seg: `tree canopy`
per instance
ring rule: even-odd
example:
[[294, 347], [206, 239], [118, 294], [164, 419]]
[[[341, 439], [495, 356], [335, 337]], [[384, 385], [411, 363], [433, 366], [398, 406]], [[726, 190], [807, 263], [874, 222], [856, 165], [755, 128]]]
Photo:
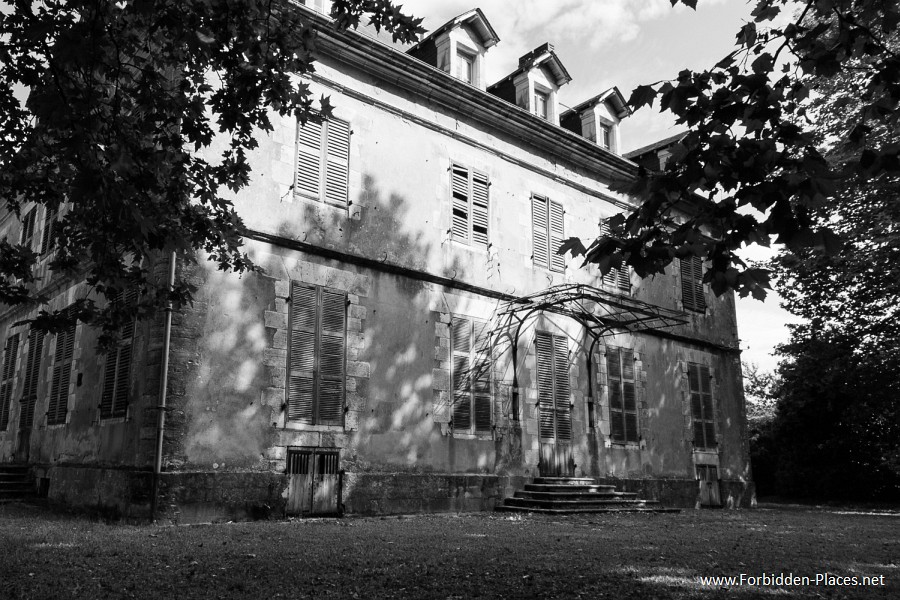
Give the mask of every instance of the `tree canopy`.
[[[704, 279], [719, 294], [731, 289], [762, 299], [769, 287], [769, 270], [745, 264], [735, 253], [746, 245], [780, 243], [793, 253], [812, 247], [834, 254], [842, 245], [840, 228], [815, 217], [841, 201], [840, 182], [852, 180], [860, 185], [898, 174], [898, 144], [872, 135], [879, 130], [896, 130], [900, 95], [900, 56], [889, 42], [900, 20], [898, 4], [881, 0], [757, 0], [750, 19], [737, 34], [736, 49], [707, 71], [682, 71], [676, 79], [637, 87], [628, 101], [635, 110], [658, 102], [660, 110], [669, 111], [690, 131], [674, 147], [663, 172], [640, 170], [639, 177], [618, 187], [641, 200], [640, 206], [628, 215], [609, 220], [611, 235], [602, 235], [587, 246], [577, 239], [567, 240], [560, 251], [583, 257], [586, 263], [597, 263], [603, 272], [627, 263], [641, 276], [659, 273], [675, 258], [699, 256], [708, 261]], [[830, 162], [825, 156], [808, 108], [816, 83], [848, 73], [853, 73], [858, 92], [857, 101], [841, 107], [847, 127]], [[670, 0], [693, 7], [698, 0]]]
[[[50, 267], [55, 272], [82, 274], [96, 294], [81, 298], [65, 313], [43, 311], [33, 325], [51, 330], [73, 317], [103, 326], [109, 337], [123, 320], [150, 313], [169, 299], [179, 305], [190, 300], [192, 288], [182, 280], [171, 290], [153, 274], [153, 256], [173, 250], [189, 260], [201, 249], [221, 268], [241, 272], [255, 267], [241, 248], [243, 225], [227, 196], [248, 184], [248, 152], [257, 146], [256, 133], [272, 130], [270, 114], [294, 115], [302, 122], [330, 115], [327, 98], [315, 99], [300, 76], [313, 71], [316, 35], [303, 12], [286, 3], [267, 0], [18, 0], [4, 4], [0, 25], [0, 194], [8, 209], [23, 218], [22, 208], [34, 203], [45, 206], [49, 215], [59, 212]], [[4, 239], [0, 243], [0, 302], [13, 305], [42, 303], [34, 280], [35, 248]], [[395, 40], [410, 41], [422, 31], [420, 23], [385, 0], [338, 0], [332, 5], [337, 27], [356, 26], [365, 15], [373, 26], [393, 32]], [[139, 304], [95, 302], [95, 298], [113, 299], [130, 289], [141, 291]], [[229, 140], [219, 157], [198, 150], [209, 147], [215, 135]], [[30, 92], [24, 105], [15, 93], [23, 88]]]

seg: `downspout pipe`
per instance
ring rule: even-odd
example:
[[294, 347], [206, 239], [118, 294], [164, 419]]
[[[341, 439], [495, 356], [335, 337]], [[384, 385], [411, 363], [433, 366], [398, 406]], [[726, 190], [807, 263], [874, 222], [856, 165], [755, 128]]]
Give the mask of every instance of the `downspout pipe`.
[[160, 387], [159, 394], [156, 445], [154, 464], [151, 503], [151, 518], [154, 522], [157, 517], [160, 476], [162, 469], [162, 462], [167, 394], [169, 355], [171, 337], [173, 305], [171, 299], [171, 293], [174, 287], [176, 267], [176, 252], [172, 251], [169, 258], [169, 266], [167, 291], [169, 295], [164, 308], [165, 316], [164, 335], [160, 371]]

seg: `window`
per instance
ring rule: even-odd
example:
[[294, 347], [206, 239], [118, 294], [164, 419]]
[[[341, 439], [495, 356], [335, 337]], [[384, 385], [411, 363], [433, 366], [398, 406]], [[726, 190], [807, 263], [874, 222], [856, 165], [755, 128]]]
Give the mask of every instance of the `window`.
[[487, 248], [488, 244], [489, 200], [489, 181], [487, 175], [460, 165], [453, 162], [451, 169], [452, 218], [451, 229], [451, 239], [478, 247]]
[[287, 396], [287, 420], [316, 425], [343, 425], [345, 377], [346, 313], [347, 297], [345, 293], [293, 281], [291, 286]]
[[56, 334], [56, 345], [54, 353], [54, 362], [47, 416], [47, 425], [65, 424], [67, 409], [70, 379], [72, 367], [76, 326], [73, 324]]
[[634, 351], [627, 349], [608, 347], [606, 355], [609, 399], [610, 425], [610, 437], [612, 441], [622, 443], [639, 441], [638, 430]]
[[[119, 330], [119, 339], [115, 347], [110, 349], [106, 355], [100, 406], [100, 419], [123, 417], [127, 416], [128, 401], [130, 389], [130, 369], [132, 361], [135, 321], [131, 320]], [[132, 306], [137, 300], [137, 291], [130, 290], [126, 293], [121, 291], [113, 301], [117, 303], [124, 302]]]
[[539, 415], [539, 435], [542, 440], [568, 441], [572, 439], [571, 408], [568, 351], [565, 337], [537, 331], [535, 340]]
[[534, 96], [534, 114], [545, 120], [548, 119], [548, 112], [549, 96], [547, 93], [536, 90]]
[[[627, 265], [623, 264], [619, 267], [610, 269], [603, 277], [603, 284], [617, 289], [624, 292], [630, 292], [631, 288], [631, 268]], [[606, 236], [612, 235], [609, 225], [607, 221], [603, 221], [601, 225], [601, 235]]]
[[45, 255], [55, 247], [56, 243], [55, 236], [56, 222], [58, 215], [58, 209], [51, 210], [51, 209], [47, 207], [45, 215], [44, 226], [41, 243], [41, 254]]
[[706, 306], [703, 283], [703, 275], [702, 260], [697, 255], [689, 258], [681, 259], [680, 265], [683, 307], [687, 310], [699, 312], [705, 312]]
[[37, 209], [33, 207], [22, 219], [22, 225], [20, 241], [21, 244], [31, 248], [33, 242]]
[[8, 427], [13, 389], [13, 384], [19, 340], [19, 334], [14, 334], [7, 337], [0, 378], [0, 431], [4, 430]]
[[475, 60], [474, 56], [462, 51], [457, 51], [457, 78], [467, 83], [472, 84], [474, 83], [474, 78]]
[[535, 266], [546, 268], [560, 273], [565, 271], [565, 256], [556, 253], [564, 238], [564, 211], [562, 205], [543, 196], [532, 195], [533, 235], [533, 261]]
[[701, 448], [715, 448], [717, 444], [715, 436], [713, 401], [711, 391], [711, 374], [708, 366], [692, 363], [688, 364], [688, 376], [690, 392], [692, 417], [694, 433], [694, 446]]
[[451, 340], [453, 396], [453, 409], [452, 424], [455, 432], [482, 433], [490, 433], [492, 420], [491, 369], [488, 323], [478, 320], [459, 317], [454, 317], [451, 324]]
[[612, 145], [612, 131], [610, 126], [605, 124], [600, 124], [600, 133], [599, 142], [602, 147], [607, 149], [611, 149]]
[[33, 425], [34, 415], [40, 371], [41, 358], [45, 333], [31, 328], [29, 333], [25, 377], [22, 398], [22, 403], [19, 424], [19, 429], [31, 429]]
[[333, 118], [320, 123], [309, 121], [304, 125], [298, 125], [297, 146], [297, 170], [294, 190], [298, 195], [341, 207], [347, 207], [349, 188], [349, 161], [350, 127], [348, 122]]

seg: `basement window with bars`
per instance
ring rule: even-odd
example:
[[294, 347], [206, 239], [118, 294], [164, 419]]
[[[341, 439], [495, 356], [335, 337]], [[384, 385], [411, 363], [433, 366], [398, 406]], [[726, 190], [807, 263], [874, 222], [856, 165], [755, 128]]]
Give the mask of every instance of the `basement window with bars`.
[[680, 260], [680, 268], [682, 291], [682, 301], [684, 309], [704, 313], [707, 307], [705, 298], [703, 282], [703, 269], [701, 257], [694, 256]]
[[715, 448], [717, 444], [715, 436], [714, 415], [714, 408], [711, 387], [711, 373], [708, 366], [694, 363], [688, 363], [688, 377], [694, 437], [694, 446], [698, 448]]
[[8, 428], [12, 395], [13, 394], [15, 370], [19, 341], [19, 334], [11, 334], [6, 341], [2, 367], [2, 371], [0, 371], [0, 432]]
[[[100, 419], [109, 419], [126, 417], [129, 403], [131, 366], [132, 362], [134, 337], [136, 322], [136, 318], [129, 321], [119, 329], [119, 336], [115, 346], [107, 351], [103, 379], [103, 385], [99, 407]], [[113, 299], [114, 303], [124, 303], [131, 306], [137, 302], [138, 293], [135, 289], [121, 292]]]
[[532, 194], [533, 251], [533, 262], [535, 266], [561, 273], [565, 271], [565, 256], [556, 253], [564, 238], [564, 211], [562, 205], [543, 196]]
[[[611, 269], [602, 279], [604, 285], [611, 287], [623, 292], [630, 293], [631, 289], [631, 267], [622, 263], [620, 267]], [[611, 236], [612, 234], [608, 221], [604, 221], [601, 225], [601, 236]]]
[[67, 408], [75, 341], [76, 325], [73, 324], [56, 334], [56, 342], [49, 401], [48, 403], [47, 420], [48, 425], [62, 424], [66, 423]]
[[489, 325], [485, 321], [454, 316], [451, 322], [451, 374], [453, 386], [453, 407], [452, 424], [454, 433], [491, 433], [493, 406], [491, 387], [491, 369], [489, 335]]
[[349, 162], [351, 129], [348, 122], [335, 118], [331, 118], [321, 122], [308, 121], [302, 125], [298, 123], [297, 144], [297, 163], [294, 190], [297, 195], [338, 207], [347, 208], [349, 200]]
[[609, 400], [610, 428], [610, 440], [617, 443], [639, 443], [635, 358], [634, 353], [631, 349], [607, 347], [606, 358]]
[[347, 295], [343, 292], [294, 281], [291, 285], [289, 324], [287, 402], [287, 420], [312, 425], [324, 425], [339, 426], [343, 425], [346, 360], [346, 317]]
[[451, 168], [451, 200], [452, 204], [451, 225], [451, 240], [479, 248], [487, 249], [489, 243], [489, 180], [487, 175], [456, 163], [452, 163]]

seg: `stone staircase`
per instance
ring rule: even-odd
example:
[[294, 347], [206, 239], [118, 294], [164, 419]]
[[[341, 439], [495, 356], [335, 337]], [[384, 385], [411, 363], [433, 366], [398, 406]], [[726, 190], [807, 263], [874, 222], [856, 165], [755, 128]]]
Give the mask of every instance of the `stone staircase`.
[[0, 503], [5, 502], [20, 501], [34, 496], [35, 492], [34, 479], [27, 465], [7, 464], [0, 464]]
[[525, 485], [524, 490], [516, 491], [513, 497], [505, 498], [503, 503], [495, 509], [503, 512], [525, 512], [559, 514], [605, 513], [612, 512], [679, 512], [679, 509], [661, 507], [657, 501], [639, 499], [636, 493], [616, 491], [614, 485], [599, 485], [591, 478], [561, 477], [536, 477], [533, 483]]

